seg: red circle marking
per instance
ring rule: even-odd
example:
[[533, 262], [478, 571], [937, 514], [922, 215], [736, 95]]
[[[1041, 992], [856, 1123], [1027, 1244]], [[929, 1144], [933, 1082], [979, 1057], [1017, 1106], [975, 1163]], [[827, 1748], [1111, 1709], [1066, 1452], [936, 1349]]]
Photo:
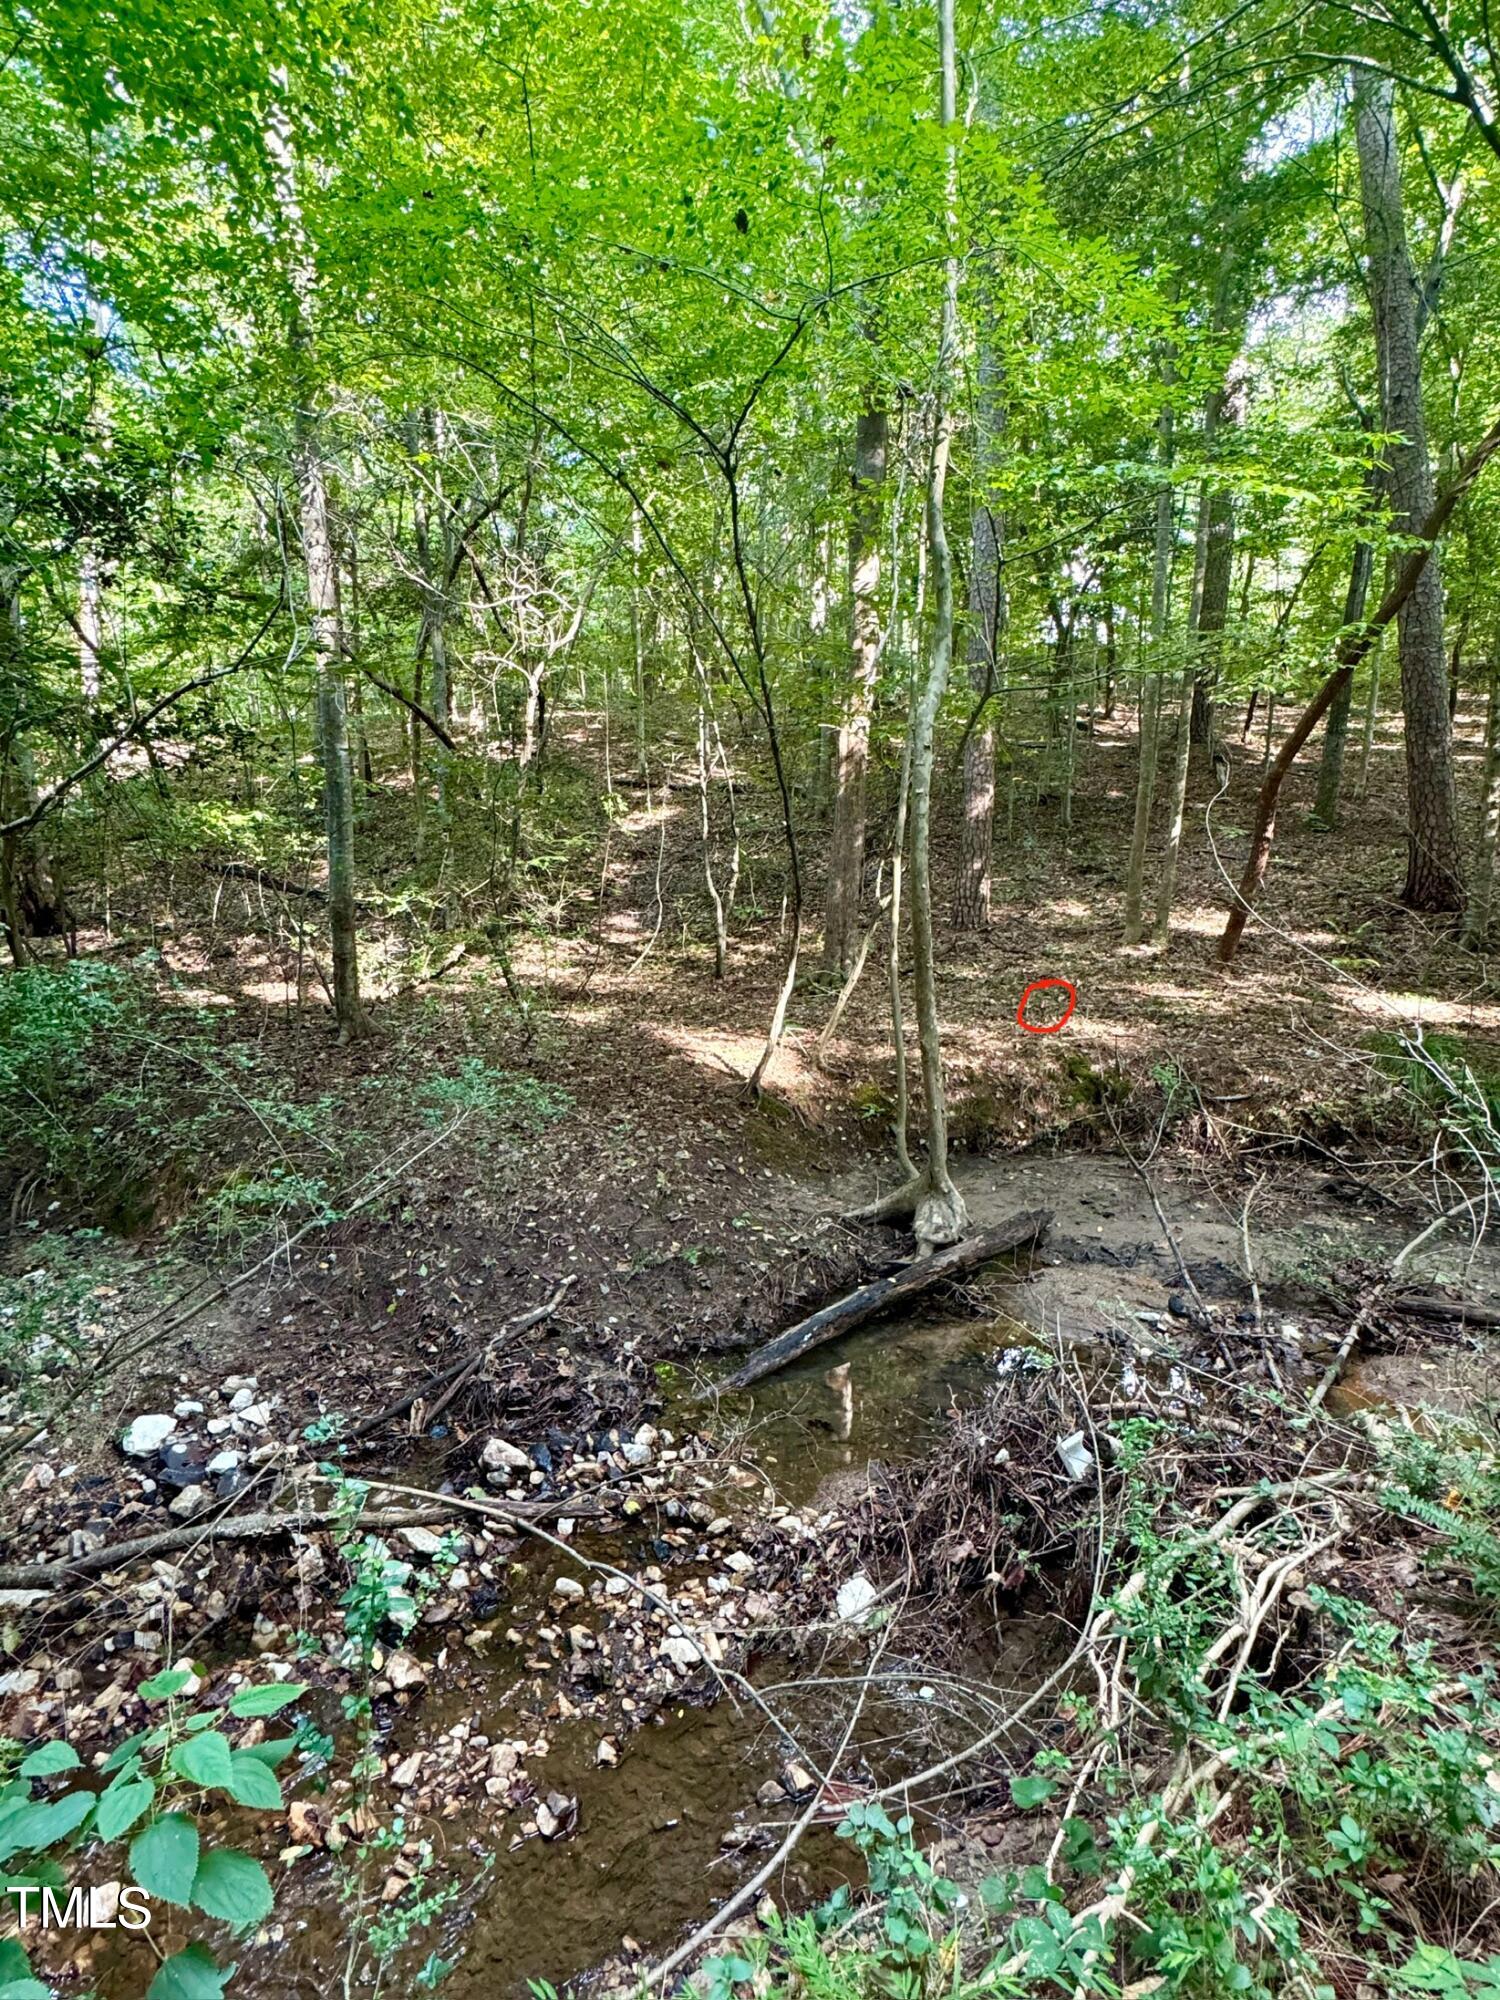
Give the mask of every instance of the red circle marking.
[[[1026, 1033], [1041, 1035], [1056, 1033], [1066, 1024], [1075, 1009], [1077, 1000], [1076, 989], [1068, 980], [1057, 977], [1048, 977], [1031, 982], [1025, 989], [1021, 997], [1016, 1016], [1018, 1023]], [[1065, 987], [1068, 997], [1066, 1009], [1058, 1020], [1048, 1025], [1035, 1025], [1028, 1022], [1025, 1017], [1028, 1000], [1034, 993], [1052, 987]]]

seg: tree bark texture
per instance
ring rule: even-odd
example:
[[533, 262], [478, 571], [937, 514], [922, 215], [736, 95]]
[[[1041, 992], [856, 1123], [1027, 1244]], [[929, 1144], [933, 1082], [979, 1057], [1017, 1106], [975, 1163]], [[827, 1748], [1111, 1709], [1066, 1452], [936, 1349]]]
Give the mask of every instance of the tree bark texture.
[[[1356, 133], [1379, 380], [1381, 428], [1396, 437], [1387, 452], [1385, 479], [1396, 528], [1414, 535], [1433, 508], [1434, 492], [1422, 402], [1418, 327], [1419, 293], [1406, 235], [1392, 86], [1387, 78], [1356, 73]], [[1425, 565], [1399, 616], [1399, 643], [1408, 799], [1408, 867], [1400, 899], [1415, 910], [1439, 912], [1463, 907], [1462, 861], [1443, 637], [1443, 592], [1440, 565], [1435, 555]]]
[[881, 647], [879, 603], [881, 503], [888, 444], [887, 411], [871, 401], [856, 420], [848, 558], [850, 617], [850, 672], [844, 712], [837, 733], [834, 802], [825, 908], [824, 961], [831, 968], [847, 972], [857, 943], [866, 840], [866, 799], [870, 733]]

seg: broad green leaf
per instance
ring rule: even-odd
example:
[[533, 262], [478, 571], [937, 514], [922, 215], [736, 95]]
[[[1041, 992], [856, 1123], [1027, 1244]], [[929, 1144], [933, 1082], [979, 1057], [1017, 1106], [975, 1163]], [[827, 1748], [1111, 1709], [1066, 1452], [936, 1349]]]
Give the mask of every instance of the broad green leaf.
[[280, 1786], [271, 1769], [264, 1761], [248, 1753], [236, 1753], [231, 1760], [230, 1795], [240, 1803], [249, 1807], [279, 1811], [284, 1803]]
[[0, 2000], [52, 2000], [53, 1989], [29, 1975], [19, 1979], [0, 1982]]
[[149, 1808], [155, 1796], [157, 1786], [148, 1778], [136, 1778], [113, 1784], [99, 1796], [95, 1822], [96, 1829], [102, 1839], [113, 1840], [129, 1829]]
[[1021, 1810], [1030, 1810], [1044, 1803], [1052, 1797], [1057, 1788], [1053, 1781], [1035, 1777], [1011, 1778], [1010, 1785], [1011, 1801]]
[[106, 1760], [102, 1768], [108, 1773], [117, 1770], [124, 1764], [144, 1745], [153, 1732], [147, 1730], [135, 1733], [118, 1745]]
[[237, 1850], [213, 1850], [202, 1857], [192, 1888], [193, 1905], [240, 1928], [253, 1924], [270, 1914], [275, 1900], [268, 1876], [259, 1862]]
[[230, 1713], [237, 1717], [268, 1717], [276, 1714], [299, 1699], [307, 1692], [306, 1684], [289, 1683], [281, 1686], [262, 1686], [242, 1688], [235, 1693], [228, 1704]]
[[8, 1858], [10, 1854], [44, 1848], [72, 1833], [87, 1819], [95, 1804], [94, 1795], [77, 1790], [55, 1801], [33, 1804], [14, 1817], [7, 1820], [0, 1832], [0, 1859]]
[[182, 1691], [194, 1677], [188, 1669], [163, 1669], [142, 1683], [137, 1691], [147, 1701], [166, 1699]]
[[293, 1737], [278, 1739], [269, 1739], [245, 1750], [235, 1752], [236, 1757], [242, 1756], [251, 1757], [274, 1769], [296, 1749], [298, 1739]]
[[232, 1771], [232, 1751], [227, 1738], [215, 1731], [204, 1731], [176, 1745], [170, 1754], [169, 1763], [172, 1769], [192, 1782], [205, 1787], [229, 1789]]
[[224, 1989], [235, 1969], [234, 1964], [220, 1969], [208, 1948], [201, 1944], [193, 1944], [164, 1961], [147, 1991], [146, 2000], [222, 2000]]
[[30, 1966], [25, 1950], [16, 1938], [2, 1938], [0, 1942], [0, 1982], [13, 1982], [30, 1976]]
[[29, 1779], [44, 1777], [79, 1768], [81, 1763], [79, 1755], [72, 1745], [64, 1742], [51, 1742], [43, 1745], [29, 1754], [19, 1766], [20, 1776]]
[[183, 1907], [189, 1906], [199, 1858], [200, 1843], [198, 1831], [192, 1820], [181, 1814], [167, 1814], [146, 1827], [131, 1844], [129, 1852], [130, 1866], [136, 1881], [150, 1895]]

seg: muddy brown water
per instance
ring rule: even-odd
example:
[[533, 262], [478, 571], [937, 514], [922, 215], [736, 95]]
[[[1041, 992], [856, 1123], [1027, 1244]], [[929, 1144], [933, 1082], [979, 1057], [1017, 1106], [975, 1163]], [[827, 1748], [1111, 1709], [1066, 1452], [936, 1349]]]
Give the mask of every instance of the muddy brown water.
[[[710, 1707], [672, 1706], [622, 1742], [618, 1767], [597, 1766], [598, 1720], [548, 1725], [550, 1753], [529, 1768], [538, 1792], [561, 1791], [579, 1801], [573, 1837], [487, 1852], [461, 1818], [423, 1827], [458, 1862], [466, 1892], [399, 1962], [385, 1990], [416, 1993], [413, 1975], [430, 1948], [458, 1962], [440, 1990], [452, 2000], [512, 2000], [540, 1980], [563, 1990], [633, 1945], [646, 1963], [662, 1954], [764, 1862], [791, 1814], [758, 1806], [755, 1793], [785, 1763], [786, 1746], [755, 1707], [725, 1699]], [[1025, 1205], [1055, 1209], [1053, 1237], [1027, 1273], [988, 1278], [970, 1294], [976, 1313], [920, 1310], [834, 1342], [719, 1410], [718, 1422], [740, 1433], [783, 1500], [834, 1504], [872, 1463], [917, 1455], [953, 1409], [982, 1395], [1006, 1349], [1066, 1337], [1087, 1342], [1135, 1325], [1138, 1312], [1163, 1309], [1177, 1266], [1140, 1178], [1120, 1160], [1070, 1157], [959, 1164], [973, 1223], [981, 1227]], [[1311, 1175], [1273, 1223], [1257, 1228], [1255, 1253], [1262, 1286], [1298, 1285], [1353, 1255], [1376, 1253], [1403, 1234], [1379, 1209], [1324, 1195]], [[249, 2000], [322, 2000], [342, 1967], [342, 1919], [328, 1865], [293, 1872], [281, 1946], [251, 1953], [235, 1989]], [[1182, 1248], [1205, 1290], [1221, 1297], [1240, 1289], [1240, 1216], [1194, 1184], [1167, 1191]], [[517, 1715], [515, 1662], [492, 1662], [445, 1690], [440, 1675], [428, 1695], [428, 1726], [462, 1715], [493, 1738], [536, 1732], [536, 1717]], [[857, 1744], [869, 1769], [890, 1778], [942, 1740], [942, 1719], [916, 1707], [913, 1695], [871, 1711]], [[854, 1852], [824, 1829], [807, 1838], [771, 1891], [783, 1907], [802, 1908], [856, 1872]], [[837, 1738], [845, 1711], [827, 1697], [806, 1693], [774, 1702], [810, 1753], [823, 1754]], [[704, 1422], [704, 1407], [684, 1399], [663, 1421], [691, 1428]], [[1024, 1687], [1024, 1666], [998, 1659], [995, 1678]], [[972, 1715], [952, 1716], [951, 1741], [972, 1738]], [[768, 1660], [752, 1668], [752, 1679], [774, 1681], [785, 1669]], [[725, 1847], [725, 1837], [760, 1829], [759, 1846]], [[606, 1553], [624, 1567], [634, 1553], [618, 1540]], [[831, 1208], [851, 1191], [830, 1188]]]

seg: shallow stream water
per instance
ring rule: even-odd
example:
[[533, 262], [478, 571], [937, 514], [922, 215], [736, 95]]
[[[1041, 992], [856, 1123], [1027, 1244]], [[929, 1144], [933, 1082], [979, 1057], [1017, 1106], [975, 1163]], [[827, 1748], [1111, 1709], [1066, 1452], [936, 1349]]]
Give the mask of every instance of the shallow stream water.
[[[510, 2000], [541, 1979], [560, 1989], [632, 1948], [649, 1964], [759, 1866], [795, 1808], [761, 1808], [755, 1793], [786, 1762], [786, 1746], [755, 1707], [721, 1698], [713, 1707], [670, 1706], [621, 1743], [618, 1767], [597, 1765], [598, 1720], [548, 1725], [549, 1753], [531, 1772], [538, 1789], [577, 1798], [577, 1831], [562, 1841], [529, 1840], [489, 1858], [474, 1839], [468, 1890], [425, 1941], [458, 1962], [441, 1989], [449, 2000]], [[1057, 1211], [1051, 1240], [1028, 1272], [989, 1277], [970, 1295], [976, 1311], [921, 1310], [859, 1330], [717, 1409], [717, 1426], [740, 1435], [756, 1465], [789, 1505], [838, 1505], [859, 1490], [871, 1463], [917, 1456], [954, 1407], [974, 1403], [993, 1379], [1001, 1352], [1018, 1344], [1092, 1343], [1164, 1306], [1178, 1268], [1140, 1179], [1122, 1161], [1072, 1157], [960, 1169], [976, 1227], [1028, 1205]], [[255, 1952], [235, 1990], [259, 2000], [322, 2000], [339, 1957], [340, 1922], [327, 1865], [293, 1872], [300, 1906], [285, 1910], [285, 1944], [268, 1959]], [[1257, 1233], [1256, 1256], [1261, 1284], [1296, 1283], [1330, 1263], [1378, 1249], [1391, 1230], [1379, 1213], [1310, 1194]], [[517, 1661], [467, 1664], [448, 1686], [435, 1677], [424, 1720], [432, 1728], [466, 1716], [493, 1738], [536, 1730], [513, 1710]], [[1240, 1217], [1199, 1190], [1182, 1187], [1170, 1199], [1181, 1246], [1207, 1293], [1240, 1289]], [[802, 1907], [851, 1874], [852, 1852], [825, 1829], [805, 1839], [773, 1894], [782, 1907]], [[865, 1718], [865, 1755], [883, 1777], [900, 1775], [906, 1741], [929, 1752], [940, 1724], [897, 1703]], [[815, 1755], [836, 1736], [844, 1712], [817, 1691], [776, 1699], [777, 1708]], [[686, 1402], [662, 1422], [701, 1427], [708, 1405]], [[462, 1817], [436, 1828], [450, 1850], [472, 1839]], [[765, 1830], [759, 1846], [725, 1847], [725, 1836], [757, 1825]], [[1024, 1654], [995, 1668], [1011, 1687], [1027, 1674]], [[619, 1537], [606, 1553], [624, 1567], [634, 1555]], [[786, 1670], [768, 1659], [751, 1676], [769, 1682]]]

